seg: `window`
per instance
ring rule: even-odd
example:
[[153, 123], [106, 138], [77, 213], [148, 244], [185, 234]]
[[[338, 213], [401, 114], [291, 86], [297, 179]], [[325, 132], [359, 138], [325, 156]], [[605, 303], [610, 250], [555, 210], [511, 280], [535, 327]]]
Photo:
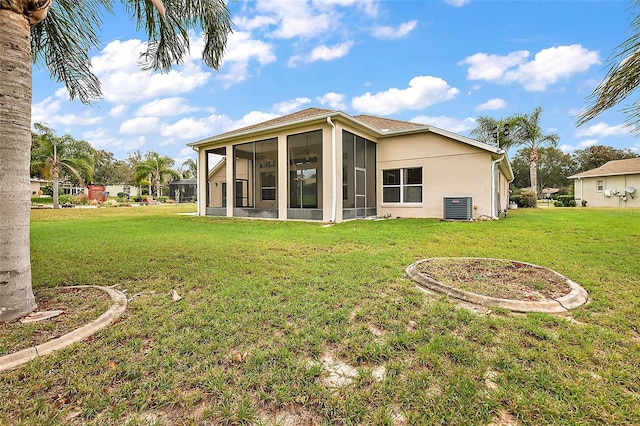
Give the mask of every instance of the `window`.
[[596, 183], [596, 189], [598, 192], [602, 192], [604, 189], [604, 181], [602, 180], [597, 180]]
[[388, 203], [418, 203], [422, 202], [422, 167], [416, 168], [395, 169], [387, 170], [383, 170], [382, 182], [383, 188], [383, 202]]
[[264, 201], [276, 201], [276, 176], [274, 172], [261, 172], [261, 199]]

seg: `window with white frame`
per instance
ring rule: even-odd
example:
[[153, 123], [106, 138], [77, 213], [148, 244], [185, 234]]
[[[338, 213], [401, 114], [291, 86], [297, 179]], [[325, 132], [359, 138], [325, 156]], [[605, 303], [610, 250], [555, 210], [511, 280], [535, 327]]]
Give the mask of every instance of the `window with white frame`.
[[413, 168], [391, 169], [382, 171], [382, 193], [382, 201], [385, 203], [422, 203], [422, 167]]
[[596, 189], [598, 192], [602, 192], [604, 189], [604, 180], [597, 180], [596, 183]]

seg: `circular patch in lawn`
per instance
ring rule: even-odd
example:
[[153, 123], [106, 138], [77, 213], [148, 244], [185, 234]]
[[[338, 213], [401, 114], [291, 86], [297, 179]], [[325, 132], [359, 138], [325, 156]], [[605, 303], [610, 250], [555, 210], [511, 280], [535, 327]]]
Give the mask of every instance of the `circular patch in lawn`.
[[577, 283], [550, 269], [519, 261], [485, 258], [430, 258], [418, 261], [407, 267], [406, 272], [417, 284], [430, 290], [446, 294], [453, 298], [488, 307], [499, 307], [518, 312], [533, 312], [562, 313], [584, 304], [588, 299], [588, 292]]

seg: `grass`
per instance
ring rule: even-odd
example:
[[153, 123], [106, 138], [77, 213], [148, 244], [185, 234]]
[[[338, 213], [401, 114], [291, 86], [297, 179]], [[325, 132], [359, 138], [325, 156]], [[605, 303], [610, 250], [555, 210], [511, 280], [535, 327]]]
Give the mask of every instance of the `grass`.
[[[0, 424], [381, 424], [487, 424], [507, 419], [521, 425], [556, 424], [640, 424], [640, 317], [639, 210], [569, 209], [519, 209], [498, 222], [457, 223], [421, 220], [354, 221], [327, 227], [312, 223], [241, 220], [177, 215], [194, 207], [169, 205], [137, 208], [40, 210], [32, 211], [32, 257], [34, 289], [38, 291], [66, 285], [115, 285], [130, 297], [129, 306], [122, 320], [83, 342], [0, 375]], [[453, 256], [503, 258], [545, 266], [578, 282], [589, 291], [593, 301], [565, 317], [542, 314], [513, 314], [499, 309], [486, 316], [460, 308], [443, 297], [428, 297], [405, 277], [404, 268], [418, 259]], [[328, 359], [354, 367], [359, 372], [345, 387], [326, 386]], [[169, 293], [174, 289], [184, 298], [174, 303]], [[371, 373], [382, 367], [385, 373], [381, 380]]]

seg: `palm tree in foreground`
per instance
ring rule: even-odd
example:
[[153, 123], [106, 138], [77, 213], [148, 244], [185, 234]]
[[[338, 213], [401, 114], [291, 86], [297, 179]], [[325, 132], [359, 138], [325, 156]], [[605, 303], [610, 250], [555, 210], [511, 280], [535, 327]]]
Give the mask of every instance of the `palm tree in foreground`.
[[[89, 50], [98, 47], [97, 31], [100, 26], [103, 11], [111, 12], [115, 0], [92, 0], [88, 1], [66, 0], [0, 0], [0, 106], [0, 210], [3, 216], [0, 225], [0, 322], [17, 318], [35, 309], [36, 305], [32, 289], [29, 235], [30, 199], [29, 168], [30, 164], [32, 80], [31, 71], [32, 61], [48, 68], [52, 78], [65, 83], [71, 97], [87, 102], [100, 96], [100, 83], [90, 68]], [[189, 50], [189, 30], [202, 30], [204, 34], [204, 48], [202, 57], [205, 64], [217, 69], [221, 62], [228, 35], [231, 31], [230, 15], [224, 0], [120, 0], [140, 29], [144, 28], [150, 41], [141, 58], [145, 69], [168, 71], [174, 63], [179, 63]]]
[[35, 123], [35, 127], [38, 132], [36, 136], [39, 141], [37, 148], [31, 153], [31, 169], [41, 169], [43, 176], [48, 178], [51, 177], [53, 184], [53, 205], [54, 209], [59, 208], [59, 181], [61, 172], [67, 171], [74, 175], [81, 184], [85, 186], [83, 175], [91, 179], [93, 172], [93, 159], [89, 150], [85, 150], [82, 142], [74, 139], [68, 135], [61, 137], [56, 137], [53, 130], [39, 123]]

